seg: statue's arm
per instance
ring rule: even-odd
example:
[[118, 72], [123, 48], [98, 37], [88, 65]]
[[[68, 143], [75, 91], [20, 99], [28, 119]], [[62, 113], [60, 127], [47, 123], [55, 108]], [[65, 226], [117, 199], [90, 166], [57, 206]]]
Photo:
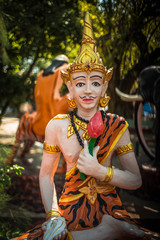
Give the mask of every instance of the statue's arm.
[[[122, 169], [117, 169], [116, 167], [113, 171], [113, 176], [110, 182], [110, 184], [121, 188], [128, 189], [136, 189], [140, 187], [142, 183], [141, 175], [139, 169], [135, 155], [134, 151], [118, 156]], [[122, 146], [124, 146], [130, 143], [130, 137], [128, 129], [127, 129], [122, 136], [116, 146], [116, 148], [118, 148]]]
[[[43, 155], [42, 160], [39, 177], [40, 188], [41, 194], [42, 199], [46, 213], [52, 209], [58, 209], [57, 198], [54, 181], [54, 175], [56, 171], [58, 164], [60, 156], [60, 152], [54, 153], [49, 153], [45, 151], [43, 151]], [[56, 122], [55, 120], [51, 120], [47, 126], [46, 128], [45, 135], [45, 142], [50, 145], [55, 146], [53, 145], [57, 145], [57, 129]]]
[[[45, 222], [42, 224], [42, 228], [44, 232], [43, 240], [62, 239], [64, 239], [67, 233], [65, 218], [61, 217], [59, 212], [58, 211], [58, 207], [56, 191], [54, 181], [54, 177], [58, 164], [60, 156], [60, 152], [53, 151], [52, 153], [45, 151], [43, 153], [42, 161], [39, 178], [40, 185], [41, 195], [45, 210], [47, 214], [47, 218]], [[45, 143], [53, 147], [54, 146], [58, 146], [57, 142], [57, 137], [59, 133], [59, 128], [58, 121], [60, 120], [51, 120], [47, 126], [46, 128], [45, 135]]]
[[[111, 185], [126, 189], [136, 189], [141, 186], [142, 182], [141, 181], [141, 177], [138, 165], [135, 156], [134, 152], [128, 152], [128, 153], [118, 157], [122, 167], [122, 169], [114, 168], [113, 170], [113, 174], [112, 178], [109, 182]], [[108, 170], [106, 166], [108, 166], [107, 162], [109, 161], [106, 158], [106, 162], [102, 166], [98, 161], [97, 159], [98, 145], [94, 150], [93, 158], [89, 153], [88, 150], [88, 146], [86, 142], [84, 144], [84, 150], [81, 154], [80, 152], [79, 158], [77, 162], [77, 166], [80, 171], [81, 172], [91, 176], [97, 179], [102, 181], [104, 180]], [[115, 149], [128, 144], [130, 141], [129, 131], [127, 130], [126, 130], [118, 142], [115, 147]]]

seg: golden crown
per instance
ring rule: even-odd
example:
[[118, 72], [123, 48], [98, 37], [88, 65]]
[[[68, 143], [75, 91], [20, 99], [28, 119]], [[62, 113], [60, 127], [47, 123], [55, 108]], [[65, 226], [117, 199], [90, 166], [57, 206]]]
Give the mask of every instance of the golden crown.
[[72, 80], [72, 73], [77, 72], [85, 71], [89, 74], [92, 70], [97, 71], [104, 73], [104, 81], [108, 81], [109, 82], [112, 76], [113, 71], [113, 67], [108, 70], [104, 66], [102, 60], [99, 55], [99, 54], [96, 49], [96, 43], [93, 37], [93, 30], [92, 28], [90, 16], [88, 12], [87, 12], [85, 16], [84, 27], [82, 40], [81, 47], [79, 53], [73, 63], [69, 65], [67, 71], [62, 71], [61, 73], [62, 79], [63, 79], [65, 83], [70, 80], [71, 82]]

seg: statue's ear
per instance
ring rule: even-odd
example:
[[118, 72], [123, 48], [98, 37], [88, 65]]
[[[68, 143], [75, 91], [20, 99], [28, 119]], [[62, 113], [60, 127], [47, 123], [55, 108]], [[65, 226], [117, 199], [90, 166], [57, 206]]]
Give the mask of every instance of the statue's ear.
[[73, 89], [71, 82], [69, 81], [67, 81], [67, 87], [69, 91], [70, 97], [73, 98], [73, 92], [72, 87]]
[[108, 82], [106, 81], [103, 83], [102, 96], [103, 97], [107, 90], [108, 86]]

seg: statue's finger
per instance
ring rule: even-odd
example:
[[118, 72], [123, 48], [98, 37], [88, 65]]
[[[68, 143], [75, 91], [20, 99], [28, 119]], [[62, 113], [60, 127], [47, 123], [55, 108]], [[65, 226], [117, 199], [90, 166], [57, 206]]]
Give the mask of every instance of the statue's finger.
[[60, 240], [61, 238], [61, 233], [60, 233], [53, 238], [55, 240]]
[[62, 240], [64, 240], [67, 233], [68, 232], [66, 228], [64, 231], [63, 229], [62, 236]]
[[85, 139], [84, 142], [84, 152], [82, 153], [89, 153], [88, 147], [88, 143]]
[[93, 149], [93, 157], [96, 158], [97, 158], [97, 154], [99, 150], [100, 146], [99, 145], [97, 146]]

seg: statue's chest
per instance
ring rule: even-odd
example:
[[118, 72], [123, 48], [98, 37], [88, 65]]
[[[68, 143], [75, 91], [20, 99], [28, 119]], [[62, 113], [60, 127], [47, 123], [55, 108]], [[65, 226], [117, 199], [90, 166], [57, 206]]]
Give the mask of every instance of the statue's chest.
[[[77, 137], [76, 134], [71, 135], [73, 136], [69, 136], [67, 135], [67, 131], [64, 131], [61, 135], [59, 139], [59, 143], [61, 148], [61, 150], [66, 161], [72, 163], [77, 161], [80, 153], [82, 149], [82, 147], [79, 142]], [[79, 135], [83, 143], [83, 141], [84, 141], [82, 136], [84, 132], [81, 130], [79, 130]]]

